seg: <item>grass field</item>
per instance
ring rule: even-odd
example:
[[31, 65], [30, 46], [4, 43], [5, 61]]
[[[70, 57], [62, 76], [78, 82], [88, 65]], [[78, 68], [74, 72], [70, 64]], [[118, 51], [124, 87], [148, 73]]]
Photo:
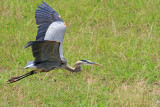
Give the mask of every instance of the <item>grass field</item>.
[[40, 4], [42, 0], [0, 0], [0, 107], [21, 107], [45, 106], [64, 107], [112, 107], [116, 106], [125, 107], [151, 107], [160, 106], [160, 36], [160, 0], [44, 0], [58, 12], [66, 23], [68, 27], [65, 35], [63, 48], [65, 56], [71, 66], [78, 60], [87, 59], [104, 65], [103, 67], [93, 66], [82, 66], [82, 71], [78, 73], [71, 73], [68, 71], [62, 69], [58, 70], [54, 70], [47, 73], [42, 73], [34, 75], [15, 83], [11, 84], [6, 84], [6, 82], [10, 77], [20, 75], [30, 71], [32, 69], [23, 69], [28, 60], [33, 60], [31, 49], [22, 50], [28, 41], [34, 40], [37, 33], [37, 25], [34, 17], [35, 11]]

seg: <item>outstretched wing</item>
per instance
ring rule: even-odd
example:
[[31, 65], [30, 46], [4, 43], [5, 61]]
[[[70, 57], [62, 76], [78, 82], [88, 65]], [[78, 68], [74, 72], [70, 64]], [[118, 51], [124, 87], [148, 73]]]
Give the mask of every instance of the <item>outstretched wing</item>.
[[61, 67], [61, 61], [60, 57], [59, 50], [60, 43], [55, 41], [49, 41], [45, 40], [43, 41], [32, 41], [28, 42], [27, 46], [24, 48], [30, 47], [28, 46], [32, 46], [32, 52], [35, 59], [34, 62], [34, 64], [38, 66], [39, 69], [44, 69], [48, 71], [55, 68], [60, 67]]
[[65, 22], [63, 21], [58, 13], [47, 4], [43, 1], [43, 3], [38, 7], [40, 8], [36, 10], [35, 15], [36, 21], [38, 26], [38, 30], [36, 38], [36, 41], [48, 40], [57, 41], [61, 43], [60, 46], [59, 51], [61, 59], [63, 56], [63, 52], [62, 48], [64, 35], [65, 34], [66, 26]]
[[39, 9], [36, 9], [35, 14], [36, 22], [38, 26], [39, 24], [38, 28], [37, 37], [36, 35], [36, 40], [39, 41], [44, 40], [45, 34], [48, 28], [52, 22], [59, 21], [64, 22], [61, 18], [59, 14], [46, 3], [43, 1], [42, 2], [41, 6], [38, 6]]
[[60, 46], [59, 52], [60, 54], [61, 59], [63, 56], [63, 48], [62, 50], [63, 40], [64, 36], [66, 27], [62, 22], [58, 21], [54, 22], [49, 26], [49, 27], [46, 33], [44, 40], [48, 40], [57, 41], [61, 43]]

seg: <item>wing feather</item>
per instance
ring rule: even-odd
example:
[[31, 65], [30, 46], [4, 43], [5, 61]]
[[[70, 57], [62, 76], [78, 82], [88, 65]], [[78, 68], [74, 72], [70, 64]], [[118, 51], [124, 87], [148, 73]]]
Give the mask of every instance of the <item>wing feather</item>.
[[61, 44], [59, 50], [60, 55], [61, 59], [63, 56], [63, 52], [62, 48], [64, 35], [65, 34], [66, 26], [64, 25], [64, 21], [63, 21], [58, 13], [46, 3], [43, 0], [42, 3], [39, 7], [38, 5], [38, 9], [36, 9], [35, 15], [37, 26], [38, 24], [38, 30], [36, 38], [36, 41], [50, 40], [55, 41], [59, 41]]
[[[56, 21], [60, 21], [64, 22], [59, 16], [59, 14], [46, 3], [43, 1], [42, 2], [41, 6], [38, 6], [39, 9], [36, 9], [35, 14], [36, 21], [37, 25], [41, 26], [39, 27], [38, 27], [38, 30], [36, 38], [37, 41], [41, 41], [44, 40], [45, 34], [47, 30], [51, 23]], [[42, 29], [43, 28], [44, 25], [44, 29]], [[40, 30], [39, 28], [41, 28]], [[42, 30], [42, 33], [41, 31]]]
[[45, 40], [59, 41], [61, 43], [59, 51], [60, 51], [60, 56], [62, 59], [63, 55], [63, 49], [62, 48], [64, 35], [65, 33], [66, 27], [62, 22], [58, 21], [54, 22], [49, 26], [49, 28], [47, 30], [44, 40]]
[[32, 48], [32, 53], [35, 59], [34, 61], [35, 67], [36, 65], [39, 69], [43, 69], [47, 71], [48, 71], [55, 68], [60, 67], [61, 67], [61, 60], [59, 52], [59, 49], [60, 43], [55, 41], [49, 41], [46, 40], [42, 41], [32, 41], [28, 42], [28, 43], [25, 48], [29, 47], [30, 45]]
[[51, 41], [46, 40], [42, 41], [32, 41], [28, 42], [28, 43], [25, 48], [30, 47], [28, 46], [32, 46], [32, 50], [33, 56], [35, 59], [34, 63], [35, 62], [36, 63], [46, 61], [51, 61], [58, 60], [60, 61], [59, 49], [60, 43], [55, 41]]

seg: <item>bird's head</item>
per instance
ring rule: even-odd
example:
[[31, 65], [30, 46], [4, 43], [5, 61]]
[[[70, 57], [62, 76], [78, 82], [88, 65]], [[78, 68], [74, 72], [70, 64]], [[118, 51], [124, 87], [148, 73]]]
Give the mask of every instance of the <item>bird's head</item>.
[[94, 65], [103, 66], [103, 65], [93, 62], [92, 62], [88, 60], [80, 60], [79, 63], [81, 65]]

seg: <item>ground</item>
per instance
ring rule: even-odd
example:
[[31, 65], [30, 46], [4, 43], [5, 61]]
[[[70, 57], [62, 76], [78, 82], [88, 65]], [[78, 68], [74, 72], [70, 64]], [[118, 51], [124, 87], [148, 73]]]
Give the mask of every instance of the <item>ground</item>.
[[160, 106], [160, 49], [159, 51], [160, 43], [160, 0], [88, 0], [45, 0], [45, 2], [55, 9], [61, 16], [68, 26], [65, 34], [63, 47], [64, 55], [72, 67], [77, 60], [81, 60], [85, 59], [105, 65], [103, 67], [95, 66], [82, 66], [82, 71], [78, 73], [72, 73], [63, 69], [51, 71], [47, 73], [42, 73], [34, 75], [12, 84], [6, 84], [6, 81], [11, 77], [23, 74], [32, 70], [32, 69], [25, 70], [24, 67], [29, 60], [33, 60], [31, 49], [22, 50], [28, 41], [34, 41], [37, 33], [37, 27], [34, 14], [35, 14], [35, 10], [40, 4], [42, 0], [0, 0], [0, 86], [0, 106], [56, 106], [91, 107], [120, 106], [133, 107]]

